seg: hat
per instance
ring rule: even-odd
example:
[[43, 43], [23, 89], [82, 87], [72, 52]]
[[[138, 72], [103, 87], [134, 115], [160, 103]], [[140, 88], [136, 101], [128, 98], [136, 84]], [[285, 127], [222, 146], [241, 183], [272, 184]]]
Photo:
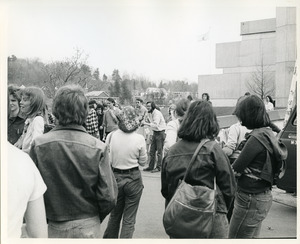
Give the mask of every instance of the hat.
[[140, 123], [137, 115], [134, 108], [131, 106], [127, 106], [125, 107], [124, 107], [118, 116], [119, 122], [119, 129], [126, 133], [129, 133], [134, 131], [138, 128]]

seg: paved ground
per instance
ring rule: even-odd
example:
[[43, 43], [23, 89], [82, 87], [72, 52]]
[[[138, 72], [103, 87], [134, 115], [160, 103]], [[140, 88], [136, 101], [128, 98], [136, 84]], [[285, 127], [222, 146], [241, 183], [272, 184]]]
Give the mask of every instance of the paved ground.
[[[134, 235], [133, 238], [154, 239], [168, 239], [163, 227], [162, 221], [162, 217], [164, 210], [164, 200], [160, 193], [160, 189], [161, 185], [160, 180], [160, 173], [142, 172], [145, 189], [142, 196], [136, 222]], [[263, 223], [260, 238], [296, 238], [296, 225], [297, 221], [296, 206], [296, 197], [286, 193], [280, 189], [274, 188], [273, 191], [273, 196], [274, 200], [269, 214]], [[103, 223], [101, 231], [104, 232], [108, 220], [108, 216]]]

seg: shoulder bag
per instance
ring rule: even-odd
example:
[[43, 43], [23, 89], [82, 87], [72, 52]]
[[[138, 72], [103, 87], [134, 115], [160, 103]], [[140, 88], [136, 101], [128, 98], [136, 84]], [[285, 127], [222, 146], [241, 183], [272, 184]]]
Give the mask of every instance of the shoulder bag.
[[166, 233], [173, 238], [208, 238], [212, 230], [216, 208], [216, 177], [214, 177], [214, 189], [210, 189], [209, 187], [196, 185], [197, 186], [192, 186], [185, 181], [193, 163], [195, 160], [201, 148], [209, 140], [204, 138], [198, 146], [190, 162], [183, 179], [176, 190], [176, 191], [165, 210], [163, 217], [163, 223]]

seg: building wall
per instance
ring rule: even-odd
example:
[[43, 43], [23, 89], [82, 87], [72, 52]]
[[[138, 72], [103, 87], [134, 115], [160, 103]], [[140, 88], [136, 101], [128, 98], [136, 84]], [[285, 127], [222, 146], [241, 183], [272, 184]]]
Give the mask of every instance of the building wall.
[[291, 80], [292, 80], [293, 73], [296, 57], [296, 8], [289, 7], [287, 8], [277, 8], [276, 11], [277, 20], [276, 23], [276, 82], [276, 106], [287, 106], [287, 102], [290, 89]]
[[276, 18], [272, 19], [260, 20], [241, 23], [241, 29], [242, 41], [238, 42], [222, 43], [216, 44], [216, 68], [223, 69], [223, 74], [211, 75], [202, 75], [198, 76], [198, 94], [205, 92], [209, 93], [215, 106], [235, 106], [237, 99], [247, 91], [249, 91], [248, 85], [251, 81], [252, 75], [263, 67], [267, 73], [267, 78], [273, 79], [275, 86], [275, 93], [272, 94], [276, 101], [276, 106], [284, 107], [287, 103], [293, 68], [295, 63], [296, 55], [296, 8], [283, 8], [281, 7], [276, 9]]

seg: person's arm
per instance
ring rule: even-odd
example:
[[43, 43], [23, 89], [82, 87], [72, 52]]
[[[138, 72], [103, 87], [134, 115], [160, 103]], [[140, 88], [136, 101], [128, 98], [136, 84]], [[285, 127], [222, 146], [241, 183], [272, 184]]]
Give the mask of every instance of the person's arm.
[[239, 156], [234, 162], [232, 166], [234, 170], [235, 171], [239, 173], [243, 173], [244, 171], [248, 166], [254, 159], [258, 154], [264, 150], [264, 146], [253, 136], [250, 136], [250, 137], [245, 144]]
[[116, 110], [115, 111], [111, 109], [108, 111], [111, 115], [112, 118], [115, 123], [118, 123], [118, 120], [116, 115], [119, 114], [119, 110], [116, 108], [115, 107]]
[[15, 146], [20, 149], [22, 149], [23, 140], [25, 135], [24, 132], [22, 134], [14, 145]]
[[100, 221], [102, 222], [105, 218], [112, 210], [116, 205], [117, 200], [118, 192], [117, 184], [109, 162], [109, 157], [108, 150], [107, 146], [106, 146], [104, 151], [101, 156], [101, 158], [99, 164], [99, 173], [98, 182], [96, 190], [96, 196], [98, 203]]
[[162, 162], [161, 175], [161, 193], [163, 197], [167, 200], [168, 200], [168, 182], [166, 170], [167, 166], [167, 155], [165, 155]]
[[222, 149], [227, 156], [231, 156], [235, 149], [236, 149], [238, 142], [239, 134], [240, 132], [238, 126], [234, 125], [232, 125], [229, 129], [227, 142], [226, 143]]
[[272, 130], [273, 131], [277, 133], [278, 133], [282, 130], [280, 128], [271, 121], [269, 126]]
[[106, 114], [107, 112], [108, 111], [104, 112], [102, 125], [103, 127], [103, 140], [107, 139], [106, 138], [106, 133], [107, 119], [106, 117], [108, 116]]
[[212, 156], [214, 163], [215, 161], [216, 169], [216, 182], [219, 188], [223, 195], [227, 208], [228, 210], [232, 203], [236, 190], [236, 182], [233, 170], [232, 169], [228, 158], [217, 143], [215, 145], [212, 151]]
[[43, 196], [41, 196], [41, 197], [33, 201], [28, 202], [27, 208], [25, 214], [26, 226], [26, 230], [30, 238], [47, 238], [48, 236], [48, 232], [46, 218], [45, 208]]
[[144, 122], [144, 125], [148, 125], [149, 126], [153, 129], [158, 129], [158, 125], [159, 125], [162, 114], [160, 114], [160, 111], [156, 110], [155, 109], [152, 113], [152, 120], [149, 115], [150, 123]]
[[164, 143], [164, 150], [165, 154], [169, 150], [171, 146], [175, 144], [177, 140], [177, 129], [178, 129], [177, 125], [175, 121], [171, 121], [167, 124], [166, 131], [166, 137]]
[[139, 165], [144, 166], [146, 164], [147, 160], [146, 144], [145, 139], [142, 137], [139, 143], [140, 146], [141, 144], [141, 147], [139, 151], [139, 157], [138, 161]]

